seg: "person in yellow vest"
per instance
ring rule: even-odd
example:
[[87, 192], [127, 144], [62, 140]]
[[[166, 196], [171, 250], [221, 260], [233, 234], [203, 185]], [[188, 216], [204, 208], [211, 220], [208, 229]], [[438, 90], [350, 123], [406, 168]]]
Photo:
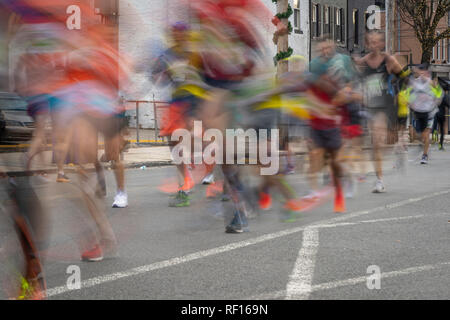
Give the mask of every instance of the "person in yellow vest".
[[397, 122], [398, 142], [395, 147], [395, 152], [397, 156], [397, 159], [394, 167], [398, 169], [405, 169], [406, 165], [408, 149], [407, 145], [408, 137], [407, 123], [409, 112], [408, 102], [410, 97], [412, 88], [408, 86], [408, 78], [406, 78], [403, 84], [401, 89], [398, 94], [397, 99], [398, 110], [397, 111]]

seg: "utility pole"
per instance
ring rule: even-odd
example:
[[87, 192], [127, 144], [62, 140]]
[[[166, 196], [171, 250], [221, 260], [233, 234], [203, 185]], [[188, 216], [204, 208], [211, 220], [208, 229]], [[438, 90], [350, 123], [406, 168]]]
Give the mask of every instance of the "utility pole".
[[[278, 53], [287, 51], [289, 46], [288, 39], [289, 36], [287, 32], [286, 34], [281, 35], [278, 37], [277, 50]], [[287, 72], [288, 72], [288, 63], [287, 61], [279, 60], [277, 66], [277, 73], [278, 77], [283, 74]], [[286, 12], [288, 8], [289, 2], [288, 0], [278, 0], [277, 3], [277, 13], [281, 13]], [[288, 19], [281, 19], [281, 21], [285, 27], [288, 25]]]

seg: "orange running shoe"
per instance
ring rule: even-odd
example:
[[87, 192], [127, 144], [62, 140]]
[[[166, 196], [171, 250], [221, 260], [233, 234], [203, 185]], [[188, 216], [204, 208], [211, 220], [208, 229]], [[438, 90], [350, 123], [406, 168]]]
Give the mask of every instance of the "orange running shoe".
[[334, 212], [337, 213], [344, 213], [346, 212], [345, 203], [345, 199], [342, 193], [337, 193], [335, 197], [334, 208]]
[[261, 210], [268, 210], [271, 208], [272, 204], [272, 199], [270, 194], [262, 192], [260, 192], [259, 205]]
[[181, 190], [187, 192], [191, 191], [191, 189], [193, 189], [195, 185], [195, 184], [192, 178], [188, 175], [186, 175], [183, 186], [182, 186]]
[[297, 212], [302, 210], [304, 206], [302, 200], [294, 199], [290, 199], [292, 200], [289, 200], [285, 203], [284, 208], [291, 211]]

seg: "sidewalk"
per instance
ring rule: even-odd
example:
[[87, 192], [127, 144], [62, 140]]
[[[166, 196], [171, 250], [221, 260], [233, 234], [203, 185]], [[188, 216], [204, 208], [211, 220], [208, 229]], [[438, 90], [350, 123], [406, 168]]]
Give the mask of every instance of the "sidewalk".
[[[169, 146], [141, 146], [137, 147], [132, 145], [123, 154], [122, 159], [126, 168], [155, 167], [172, 165], [172, 161]], [[23, 159], [24, 153], [20, 152], [13, 152], [9, 153], [0, 153], [0, 171], [18, 175], [23, 174]], [[43, 171], [48, 172], [56, 172], [56, 166], [51, 163], [52, 159], [52, 151], [46, 151], [34, 159], [33, 162], [32, 172], [39, 172]], [[293, 151], [297, 155], [306, 155], [307, 151], [303, 145], [294, 146]], [[103, 163], [106, 168], [111, 168], [111, 163]], [[102, 156], [104, 150], [99, 150], [98, 159]], [[73, 170], [71, 165], [66, 165], [67, 171]], [[411, 146], [418, 145], [417, 142], [409, 145]], [[363, 149], [367, 151], [371, 149], [367, 147]], [[93, 168], [93, 166], [91, 165], [86, 168]], [[388, 149], [393, 147], [389, 146]]]
[[[171, 165], [172, 163], [169, 147], [167, 146], [156, 146], [150, 147], [129, 148], [128, 151], [123, 153], [123, 161], [126, 168], [138, 168], [142, 166], [150, 167]], [[0, 154], [0, 172], [6, 172], [14, 174], [23, 173], [24, 153], [20, 152], [12, 152], [10, 153], [4, 153]], [[52, 151], [44, 151], [42, 154], [37, 156], [33, 161], [32, 172], [39, 172], [43, 171], [48, 172], [56, 172], [56, 168], [55, 164], [52, 164]], [[99, 150], [98, 158], [100, 158], [104, 151], [103, 150]], [[110, 163], [103, 163], [106, 168], [111, 167]], [[71, 165], [66, 165], [67, 171], [71, 171]], [[90, 164], [87, 168], [94, 168]]]

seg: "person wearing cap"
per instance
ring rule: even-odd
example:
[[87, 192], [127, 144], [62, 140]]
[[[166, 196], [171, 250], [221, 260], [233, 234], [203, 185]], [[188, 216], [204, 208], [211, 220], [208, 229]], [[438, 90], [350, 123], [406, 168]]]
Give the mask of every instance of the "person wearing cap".
[[422, 64], [415, 68], [414, 72], [415, 76], [409, 82], [409, 86], [411, 90], [408, 103], [409, 107], [414, 113], [414, 127], [417, 133], [421, 135], [423, 146], [423, 153], [421, 161], [421, 164], [428, 164], [428, 155], [430, 140], [430, 135], [436, 113], [439, 111], [438, 107], [441, 103], [444, 96], [443, 91], [439, 84], [431, 79], [431, 73], [428, 69], [428, 65]]

